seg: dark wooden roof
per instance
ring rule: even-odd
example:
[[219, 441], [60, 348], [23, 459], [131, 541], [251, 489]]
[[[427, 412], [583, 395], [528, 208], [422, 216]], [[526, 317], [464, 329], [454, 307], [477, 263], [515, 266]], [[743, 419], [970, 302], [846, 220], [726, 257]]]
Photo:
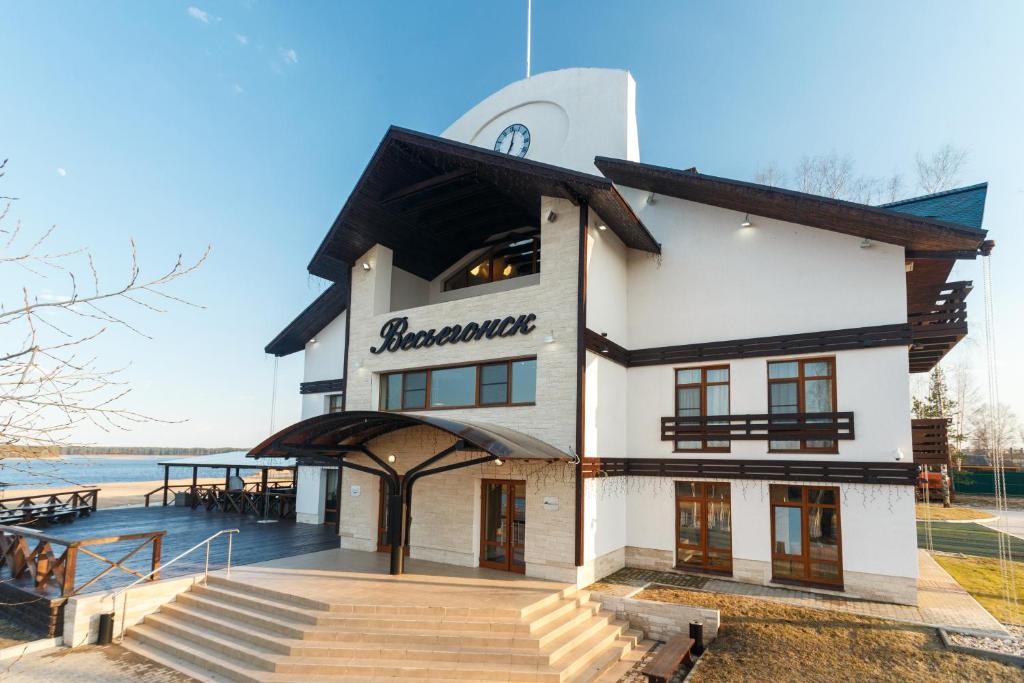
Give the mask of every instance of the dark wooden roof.
[[464, 440], [469, 448], [475, 448], [499, 458], [565, 460], [570, 458], [567, 454], [532, 436], [498, 425], [465, 422], [432, 415], [370, 411], [347, 411], [316, 416], [296, 423], [274, 434], [249, 452], [249, 457], [284, 457], [295, 453], [294, 449], [312, 454], [319, 445], [327, 452], [331, 446], [364, 444], [387, 433], [417, 426], [430, 426]]
[[980, 248], [987, 232], [978, 228], [890, 209], [875, 207], [783, 189], [701, 174], [694, 170], [680, 170], [597, 156], [595, 163], [600, 170], [617, 184], [769, 218], [801, 224], [923, 251], [972, 251]]
[[265, 352], [277, 356], [284, 356], [304, 349], [305, 344], [345, 310], [348, 302], [348, 278], [346, 277], [334, 283], [323, 292], [278, 334], [265, 348]]
[[586, 202], [629, 248], [658, 253], [659, 245], [608, 179], [516, 157], [393, 126], [387, 132], [310, 263], [310, 273], [334, 280], [377, 242], [394, 250], [394, 265], [426, 279], [433, 279], [469, 252], [481, 246], [489, 236], [521, 226], [539, 225], [541, 195]]

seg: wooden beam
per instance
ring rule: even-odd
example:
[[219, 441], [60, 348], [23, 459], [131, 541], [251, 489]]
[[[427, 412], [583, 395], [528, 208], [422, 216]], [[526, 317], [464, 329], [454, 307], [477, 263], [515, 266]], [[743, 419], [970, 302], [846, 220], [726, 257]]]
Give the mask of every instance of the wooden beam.
[[382, 204], [393, 203], [429, 191], [445, 186], [472, 175], [472, 171], [468, 169], [460, 169], [429, 178], [406, 186], [392, 192], [380, 200]]

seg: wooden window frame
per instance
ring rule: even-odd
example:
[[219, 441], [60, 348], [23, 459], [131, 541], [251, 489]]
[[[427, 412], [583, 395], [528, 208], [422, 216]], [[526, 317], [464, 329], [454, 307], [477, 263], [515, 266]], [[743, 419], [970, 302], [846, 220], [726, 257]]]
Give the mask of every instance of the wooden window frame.
[[[731, 504], [732, 487], [730, 482], [712, 481], [673, 480], [675, 503], [675, 550], [676, 554], [674, 568], [681, 571], [705, 573], [727, 576], [732, 576], [733, 572]], [[708, 566], [708, 552], [709, 548], [707, 526], [708, 504], [709, 500], [707, 493], [709, 487], [726, 485], [729, 489], [730, 531], [729, 570], [717, 569]], [[701, 506], [701, 536], [702, 540], [700, 546], [680, 543], [680, 523], [679, 506], [680, 502], [699, 502]], [[679, 547], [698, 548], [702, 554], [704, 563], [700, 566], [679, 563]], [[676, 484], [696, 484], [699, 488], [700, 496], [679, 496]]]
[[[339, 412], [343, 412], [344, 406], [344, 402], [343, 400], [344, 394], [339, 392], [340, 393], [331, 393], [326, 395], [326, 413], [330, 414]], [[334, 398], [337, 398], [340, 405], [336, 408], [332, 404]]]
[[[447, 277], [442, 284], [442, 291], [447, 292], [515, 278], [540, 273], [540, 235], [539, 230], [534, 232], [512, 235], [489, 248], [483, 253]], [[528, 239], [532, 241], [530, 272], [512, 276], [495, 279], [495, 260], [498, 252], [516, 242], [524, 241]], [[468, 284], [470, 270], [484, 261], [488, 264], [486, 281]], [[465, 276], [467, 284], [455, 286], [450, 286], [451, 282], [461, 276]]]
[[[798, 414], [806, 414], [805, 381], [810, 380], [830, 379], [832, 387], [831, 398], [832, 408], [830, 412], [838, 412], [837, 399], [837, 381], [836, 360], [834, 356], [823, 356], [821, 357], [781, 359], [774, 359], [766, 363], [766, 374], [768, 383], [767, 392], [767, 413], [772, 414], [771, 389], [773, 384], [797, 382], [798, 391]], [[772, 448], [772, 440], [768, 440], [767, 444], [769, 453], [802, 453], [839, 454], [839, 440], [834, 438], [832, 447], [826, 448], [807, 447], [808, 440], [802, 438], [798, 449], [778, 449]], [[794, 378], [771, 378], [770, 373], [771, 364], [798, 363], [798, 376]], [[829, 375], [806, 377], [804, 368], [806, 364], [825, 362], [829, 364], [831, 371]], [[779, 417], [786, 415], [780, 412]], [[826, 439], [811, 439], [812, 441]]]
[[[522, 566], [514, 565], [513, 560], [514, 552], [520, 545], [514, 543], [515, 488], [518, 484], [523, 486], [524, 505], [526, 494], [526, 480], [481, 478], [480, 501], [480, 542], [479, 563], [481, 567], [516, 573], [525, 574], [525, 527], [522, 547], [524, 562]], [[505, 550], [506, 555], [504, 563], [486, 560], [486, 547], [493, 542], [487, 541], [486, 536], [485, 520], [487, 500], [487, 485], [496, 485], [507, 487], [508, 491], [506, 495], [506, 521], [509, 538]]]
[[[517, 362], [528, 361], [538, 361], [536, 356], [517, 357], [496, 359], [471, 363], [463, 363], [414, 368], [385, 372], [380, 374], [379, 409], [384, 412], [413, 412], [481, 408], [521, 407], [536, 406], [536, 400], [528, 402], [512, 402], [513, 390], [513, 378], [512, 365]], [[475, 368], [474, 399], [472, 404], [453, 406], [430, 406], [433, 371], [462, 368]], [[482, 366], [507, 365], [507, 378], [506, 401], [502, 403], [480, 403]], [[405, 375], [421, 372], [426, 373], [424, 407], [405, 408]], [[399, 390], [401, 408], [392, 409], [386, 407], [388, 377], [398, 374], [401, 378]]]
[[[701, 392], [700, 407], [702, 417], [707, 417], [707, 387], [726, 385], [729, 389], [729, 402], [728, 411], [731, 412], [731, 400], [732, 396], [731, 385], [731, 368], [729, 364], [716, 364], [718, 365], [677, 367], [673, 368], [673, 386], [674, 415], [679, 417], [679, 389], [690, 387], [699, 387]], [[723, 447], [711, 447], [707, 446], [709, 439], [702, 439], [702, 448], [678, 448], [678, 441], [673, 441], [673, 452], [680, 453], [731, 453], [731, 441], [727, 439], [711, 439], [715, 441], [729, 441], [730, 445]], [[701, 382], [681, 384], [678, 381], [678, 374], [679, 370], [698, 370], [701, 374]], [[707, 374], [709, 370], [727, 370], [730, 378], [724, 382], [707, 382]]]
[[[840, 488], [836, 486], [819, 486], [792, 484], [769, 484], [771, 563], [772, 581], [776, 583], [822, 587], [840, 591], [844, 590], [842, 540], [841, 505]], [[810, 554], [809, 527], [809, 509], [834, 509], [837, 545], [837, 560], [811, 559]], [[775, 510], [779, 507], [797, 508], [801, 510], [801, 555], [788, 555], [777, 553], [775, 548], [776, 530], [776, 519]], [[790, 577], [775, 577], [774, 563], [776, 559], [787, 560], [800, 560], [803, 564], [803, 579], [797, 579]], [[822, 578], [810, 578], [810, 566], [812, 561], [821, 564], [836, 565], [838, 578], [834, 581]], [[773, 488], [801, 488], [801, 502], [774, 502], [771, 492]], [[834, 504], [813, 503], [809, 502], [809, 494], [810, 490], [830, 490], [834, 492]]]

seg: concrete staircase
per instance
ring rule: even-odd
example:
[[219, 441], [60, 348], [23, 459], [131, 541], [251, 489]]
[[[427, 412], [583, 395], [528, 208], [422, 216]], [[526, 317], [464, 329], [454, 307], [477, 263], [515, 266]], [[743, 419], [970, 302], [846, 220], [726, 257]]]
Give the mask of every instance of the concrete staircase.
[[418, 607], [330, 604], [211, 576], [206, 586], [198, 585], [127, 631], [123, 647], [203, 681], [268, 682], [390, 679], [571, 682], [594, 681], [631, 652], [642, 636], [589, 600], [589, 593], [571, 588], [553, 593], [523, 609]]

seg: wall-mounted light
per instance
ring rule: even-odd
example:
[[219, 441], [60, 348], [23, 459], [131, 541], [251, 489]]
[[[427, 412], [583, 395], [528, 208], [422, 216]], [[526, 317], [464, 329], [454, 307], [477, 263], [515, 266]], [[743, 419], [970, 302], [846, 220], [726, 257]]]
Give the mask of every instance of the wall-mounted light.
[[545, 220], [550, 223], [556, 222], [557, 218], [557, 214], [552, 210], [548, 210], [545, 216]]
[[500, 466], [499, 467], [503, 465], [503, 460], [502, 460], [499, 458], [498, 458], [494, 460], [496, 466]]
[[315, 344], [317, 343], [317, 339], [314, 337], [315, 338], [311, 338], [309, 341], [310, 344]]
[[[606, 345], [601, 348], [600, 352], [603, 354], [607, 354], [609, 353], [609, 349], [607, 345]], [[602, 332], [600, 333], [603, 338], [607, 338], [608, 334], [607, 332]]]
[[755, 225], [750, 219], [749, 213], [746, 213], [743, 221], [741, 222], [740, 227], [745, 228], [755, 227]]
[[894, 457], [896, 461], [902, 461], [904, 457], [904, 453], [902, 449], [901, 448], [897, 448], [894, 453]]
[[397, 456], [394, 454], [390, 454], [387, 459], [389, 463], [395, 463], [397, 460]]
[[502, 274], [506, 277], [510, 276], [512, 272], [512, 266], [510, 265], [506, 265], [502, 272]]
[[872, 247], [873, 244], [870, 238], [864, 238], [860, 243], [860, 248], [864, 249]]
[[651, 192], [646, 195], [645, 201], [645, 205], [652, 205], [656, 203], [655, 193]]
[[547, 344], [553, 343], [555, 340], [555, 336], [553, 330], [551, 330], [544, 338], [544, 342]]
[[598, 224], [597, 227], [599, 231], [603, 231], [607, 230], [607, 226], [604, 224]]
[[365, 261], [361, 263], [361, 265], [364, 271], [369, 271], [371, 270], [371, 266], [369, 262]]

